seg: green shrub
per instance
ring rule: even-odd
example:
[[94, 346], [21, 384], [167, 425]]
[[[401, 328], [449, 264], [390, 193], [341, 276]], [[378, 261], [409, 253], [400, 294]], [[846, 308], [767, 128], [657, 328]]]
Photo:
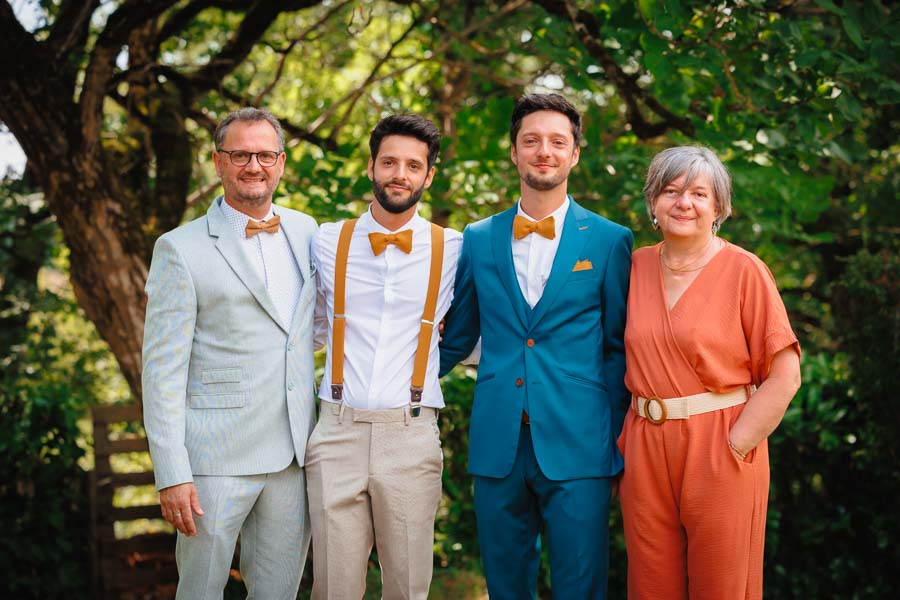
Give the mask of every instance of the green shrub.
[[844, 352], [821, 352], [803, 357], [803, 385], [772, 441], [772, 486], [767, 537], [765, 585], [767, 598], [836, 598], [858, 600], [894, 597], [900, 584], [900, 550], [895, 543], [900, 537], [900, 513], [895, 509], [900, 495], [900, 464], [896, 442], [900, 428], [900, 404], [896, 400], [900, 372], [900, 260], [896, 252], [870, 253], [864, 250], [848, 260], [844, 274], [833, 287], [832, 298], [838, 337]]
[[5, 566], [6, 574], [0, 581], [0, 597], [25, 599], [86, 598], [90, 579], [88, 540], [89, 525], [85, 474], [77, 462], [85, 453], [76, 443], [79, 433], [76, 421], [85, 409], [64, 383], [26, 386], [7, 380], [0, 383], [0, 481], [0, 561]]

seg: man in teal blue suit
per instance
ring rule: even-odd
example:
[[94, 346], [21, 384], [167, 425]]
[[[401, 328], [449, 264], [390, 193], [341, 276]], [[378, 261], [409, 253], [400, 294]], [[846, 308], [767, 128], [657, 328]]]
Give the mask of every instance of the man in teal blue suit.
[[469, 471], [475, 476], [475, 507], [483, 564], [491, 600], [520, 600], [534, 597], [540, 554], [540, 533], [543, 526], [549, 548], [553, 596], [557, 599], [605, 599], [608, 565], [608, 513], [613, 481], [624, 465], [615, 444], [630, 399], [623, 382], [625, 366], [623, 339], [633, 236], [630, 231], [579, 206], [567, 193], [567, 178], [580, 157], [581, 115], [560, 95], [532, 94], [518, 99], [511, 121], [511, 159], [519, 171], [521, 198], [515, 207], [465, 228], [453, 299], [441, 345], [441, 374], [470, 354], [481, 336], [481, 354], [469, 435]]

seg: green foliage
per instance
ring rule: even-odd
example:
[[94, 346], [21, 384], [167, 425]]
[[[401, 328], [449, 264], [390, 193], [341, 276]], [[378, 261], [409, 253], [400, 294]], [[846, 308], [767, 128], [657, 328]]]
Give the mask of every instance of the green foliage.
[[113, 361], [71, 299], [47, 289], [58, 285], [59, 274], [50, 267], [65, 262], [57, 230], [40, 198], [24, 181], [11, 182], [4, 180], [0, 182], [0, 319], [4, 321], [0, 350], [0, 480], [0, 562], [9, 566], [0, 582], [0, 596], [14, 598], [85, 598], [89, 585], [87, 479], [81, 463], [86, 455], [84, 433], [78, 423], [89, 405], [105, 395], [97, 377], [111, 373], [112, 382], [121, 381]]
[[28, 598], [87, 598], [85, 591], [89, 588], [89, 556], [85, 551], [88, 533], [86, 476], [78, 464], [85, 450], [76, 443], [80, 434], [76, 421], [84, 409], [84, 400], [65, 384], [24, 385], [4, 377], [0, 384], [0, 452], [4, 457], [0, 469], [0, 525], [4, 533], [0, 542], [0, 559], [7, 568], [0, 585], [3, 597]]
[[[554, 91], [566, 95], [585, 113], [585, 143], [568, 188], [578, 202], [634, 230], [637, 247], [659, 240], [650, 229], [641, 190], [648, 163], [657, 150], [676, 144], [701, 143], [722, 157], [734, 178], [734, 215], [720, 235], [758, 254], [774, 272], [804, 350], [803, 387], [771, 440], [772, 485], [767, 542], [766, 595], [772, 598], [885, 598], [898, 586], [897, 553], [890, 544], [900, 536], [900, 520], [888, 503], [899, 494], [895, 440], [900, 430], [897, 403], [890, 401], [898, 383], [897, 234], [900, 229], [900, 148], [897, 135], [900, 98], [900, 10], [886, 2], [690, 2], [535, 0], [506, 11], [507, 2], [330, 2], [281, 15], [216, 91], [194, 99], [186, 126], [198, 157], [191, 176], [192, 191], [214, 184], [209, 124], [239, 104], [265, 104], [297, 131], [332, 144], [291, 141], [282, 186], [283, 202], [328, 222], [360, 213], [372, 195], [366, 173], [368, 132], [377, 119], [390, 112], [417, 111], [434, 119], [446, 133], [437, 174], [423, 209], [457, 228], [513, 205], [519, 194], [517, 171], [509, 160], [508, 126], [513, 99], [524, 91]], [[34, 274], [53, 275], [65, 270], [65, 250], [55, 244], [50, 220], [7, 204], [0, 214], [1, 319], [14, 319], [1, 332], [3, 371], [15, 363], [18, 416], [37, 398], [55, 398], [70, 409], [82, 389], [103, 400], [125, 397], [122, 385], [100, 386], [96, 381], [110, 379], [111, 356], [101, 354], [68, 299], [47, 293]], [[438, 516], [434, 559], [439, 570], [479, 570], [470, 478], [466, 473], [467, 434], [473, 373], [461, 367], [443, 382], [448, 406], [440, 419], [445, 452], [444, 497]], [[208, 6], [196, 14], [179, 34], [162, 40], [158, 78], [170, 79], [165, 68], [185, 75], [212, 60], [244, 24], [240, 11]], [[109, 100], [104, 131], [112, 165], [128, 173], [146, 145], [146, 124], [116, 102]], [[624, 596], [625, 557], [619, 517], [613, 510], [610, 597]], [[188, 219], [205, 213], [208, 198], [202, 198], [184, 214]], [[561, 4], [582, 12], [576, 28], [570, 15], [551, 12]], [[51, 24], [60, 13], [59, 2], [41, 2]], [[15, 237], [14, 229], [35, 220], [31, 235]], [[26, 373], [45, 387], [22, 387]], [[658, 129], [640, 131], [637, 115]], [[91, 40], [106, 19], [94, 18]], [[546, 568], [541, 577], [543, 594], [550, 588]], [[67, 57], [82, 65], [87, 55]], [[184, 1], [165, 17], [193, 3]]]
[[475, 372], [473, 368], [459, 367], [441, 381], [447, 407], [440, 414], [441, 437], [444, 456], [443, 481], [443, 496], [436, 520], [435, 551], [435, 566], [441, 568], [450, 567], [463, 570], [479, 570], [479, 549], [475, 532], [474, 500], [472, 480], [467, 472], [468, 428], [474, 390]]
[[820, 598], [874, 599], [894, 596], [898, 582], [896, 569], [900, 554], [894, 542], [900, 535], [900, 521], [890, 500], [900, 495], [900, 472], [896, 440], [900, 409], [891, 399], [899, 383], [900, 366], [900, 260], [895, 249], [874, 254], [864, 249], [848, 261], [846, 272], [836, 284], [836, 327], [845, 342], [846, 352], [806, 355], [803, 365], [804, 388], [787, 413], [778, 435], [772, 437], [773, 474], [767, 543], [767, 589], [779, 598]]

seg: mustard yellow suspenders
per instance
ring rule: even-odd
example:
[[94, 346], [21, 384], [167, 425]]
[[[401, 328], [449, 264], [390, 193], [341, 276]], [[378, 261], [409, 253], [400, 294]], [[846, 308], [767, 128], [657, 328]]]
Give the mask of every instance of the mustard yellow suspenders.
[[[444, 228], [431, 223], [431, 263], [425, 303], [421, 321], [410, 391], [411, 416], [415, 417], [419, 415], [431, 341], [442, 272], [444, 244]], [[344, 221], [340, 234], [336, 253], [334, 293], [334, 311], [332, 345], [331, 395], [333, 400], [342, 402], [343, 392], [344, 341], [346, 326], [345, 304], [346, 274], [350, 242], [357, 219]]]

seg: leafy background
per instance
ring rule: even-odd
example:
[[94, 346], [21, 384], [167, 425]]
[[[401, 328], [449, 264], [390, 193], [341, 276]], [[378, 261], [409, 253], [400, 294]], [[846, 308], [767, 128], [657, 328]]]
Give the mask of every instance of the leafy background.
[[[891, 598], [900, 582], [898, 456], [900, 347], [898, 117], [898, 10], [889, 3], [848, 1], [594, 2], [567, 0], [238, 2], [203, 0], [129, 2], [109, 1], [20, 0], [0, 5], [0, 47], [8, 58], [0, 68], [0, 120], [29, 156], [25, 173], [8, 172], [0, 184], [0, 522], [3, 597], [76, 598], [88, 596], [85, 469], [91, 466], [91, 437], [85, 411], [93, 404], [139, 401], [139, 342], [144, 300], [140, 292], [154, 238], [174, 224], [201, 215], [218, 189], [211, 159], [211, 128], [230, 110], [246, 104], [265, 105], [283, 119], [289, 132], [288, 162], [278, 202], [311, 213], [322, 223], [360, 213], [372, 196], [366, 173], [368, 131], [386, 113], [412, 111], [432, 117], [445, 134], [439, 170], [422, 212], [457, 229], [513, 204], [519, 191], [516, 173], [509, 161], [508, 120], [515, 97], [527, 91], [562, 92], [585, 113], [586, 133], [581, 160], [569, 183], [576, 201], [634, 230], [637, 247], [655, 242], [641, 196], [643, 177], [652, 154], [673, 144], [707, 144], [723, 158], [735, 181], [735, 213], [720, 235], [762, 256], [774, 273], [803, 348], [803, 386], [771, 440], [772, 472], [765, 573], [766, 598]], [[460, 368], [443, 382], [449, 405], [440, 418], [445, 451], [444, 500], [436, 524], [434, 597], [461, 598], [481, 594], [470, 479], [465, 473], [466, 430], [475, 371]], [[612, 515], [610, 598], [624, 598], [625, 554], [618, 514]], [[130, 292], [109, 284], [113, 271], [136, 282]], [[541, 597], [550, 597], [549, 573], [541, 571]], [[377, 598], [377, 568], [372, 566], [370, 592]]]

